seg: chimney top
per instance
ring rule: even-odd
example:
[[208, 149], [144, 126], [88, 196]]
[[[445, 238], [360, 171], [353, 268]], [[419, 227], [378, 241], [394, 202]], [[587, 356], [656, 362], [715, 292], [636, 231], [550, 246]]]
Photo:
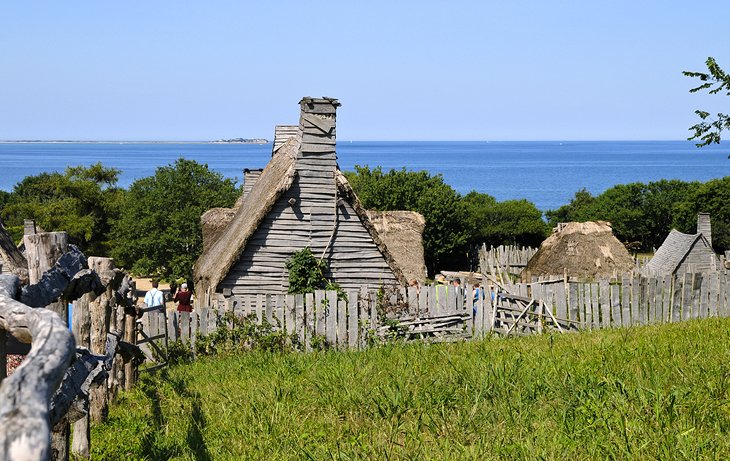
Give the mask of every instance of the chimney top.
[[301, 108], [303, 112], [310, 113], [330, 114], [336, 112], [336, 108], [341, 105], [337, 99], [328, 97], [317, 98], [305, 97], [300, 102]]
[[712, 235], [710, 213], [699, 212], [697, 216], [697, 233], [702, 233], [710, 245], [712, 245]]

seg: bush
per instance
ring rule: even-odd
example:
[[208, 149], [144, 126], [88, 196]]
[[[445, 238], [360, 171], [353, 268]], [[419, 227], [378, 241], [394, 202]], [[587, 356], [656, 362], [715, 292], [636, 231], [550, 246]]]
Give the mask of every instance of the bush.
[[254, 313], [244, 317], [239, 317], [230, 312], [225, 314], [216, 330], [212, 333], [204, 336], [199, 333], [196, 339], [196, 352], [201, 355], [213, 355], [223, 353], [230, 353], [254, 350], [273, 352], [288, 352], [302, 349], [296, 335], [288, 335], [278, 326], [274, 326], [265, 319], [259, 324]]

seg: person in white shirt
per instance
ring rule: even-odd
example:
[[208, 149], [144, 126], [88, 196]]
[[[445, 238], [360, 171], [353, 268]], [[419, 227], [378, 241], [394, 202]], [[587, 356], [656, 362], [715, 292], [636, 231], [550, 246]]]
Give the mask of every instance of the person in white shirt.
[[163, 292], [158, 289], [158, 282], [153, 280], [152, 284], [152, 288], [145, 294], [144, 302], [147, 307], [159, 307], [164, 308], [164, 299]]

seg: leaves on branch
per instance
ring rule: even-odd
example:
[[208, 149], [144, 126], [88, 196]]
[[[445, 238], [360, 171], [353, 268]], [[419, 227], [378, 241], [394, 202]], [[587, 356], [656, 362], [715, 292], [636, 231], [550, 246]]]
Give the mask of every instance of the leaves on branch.
[[[730, 97], [730, 77], [717, 63], [713, 57], [707, 57], [706, 64], [709, 73], [688, 71], [684, 71], [683, 75], [693, 78], [696, 78], [705, 83], [689, 90], [692, 93], [708, 90], [708, 94], [718, 94], [723, 92]], [[694, 125], [689, 128], [694, 134], [687, 140], [699, 140], [695, 145], [699, 147], [720, 143], [722, 131], [730, 129], [730, 116], [722, 113], [717, 113], [714, 120], [710, 119], [710, 122], [702, 122]], [[696, 110], [695, 112], [702, 120], [706, 120], [710, 118], [710, 113], [702, 110]]]

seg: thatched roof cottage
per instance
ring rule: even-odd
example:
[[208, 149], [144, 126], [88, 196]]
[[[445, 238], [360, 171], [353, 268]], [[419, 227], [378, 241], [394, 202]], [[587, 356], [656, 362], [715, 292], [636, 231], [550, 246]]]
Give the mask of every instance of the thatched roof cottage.
[[569, 276], [592, 278], [617, 274], [633, 270], [635, 266], [635, 262], [623, 244], [613, 235], [610, 223], [602, 221], [596, 222], [572, 222], [559, 224], [548, 238], [541, 244], [539, 249], [528, 262], [523, 274], [523, 278], [529, 278], [533, 276], [562, 276], [566, 271]]
[[673, 229], [649, 262], [643, 269], [643, 274], [649, 276], [679, 274], [690, 272], [708, 272], [718, 270], [720, 266], [717, 256], [712, 248], [710, 215], [706, 213], [698, 213], [697, 234], [685, 234]]
[[368, 216], [344, 175], [338, 170], [335, 143], [336, 108], [341, 104], [334, 98], [305, 98], [300, 101], [301, 109], [299, 127], [278, 127], [272, 158], [233, 211], [219, 210], [206, 213], [202, 219], [207, 232], [204, 252], [195, 264], [195, 280], [199, 303], [207, 304], [216, 292], [225, 296], [241, 294], [281, 294], [288, 289], [288, 275], [285, 265], [287, 259], [296, 251], [309, 247], [315, 256], [323, 258], [330, 268], [329, 279], [346, 289], [364, 286], [374, 289], [382, 285], [405, 284], [406, 279], [401, 268]]

